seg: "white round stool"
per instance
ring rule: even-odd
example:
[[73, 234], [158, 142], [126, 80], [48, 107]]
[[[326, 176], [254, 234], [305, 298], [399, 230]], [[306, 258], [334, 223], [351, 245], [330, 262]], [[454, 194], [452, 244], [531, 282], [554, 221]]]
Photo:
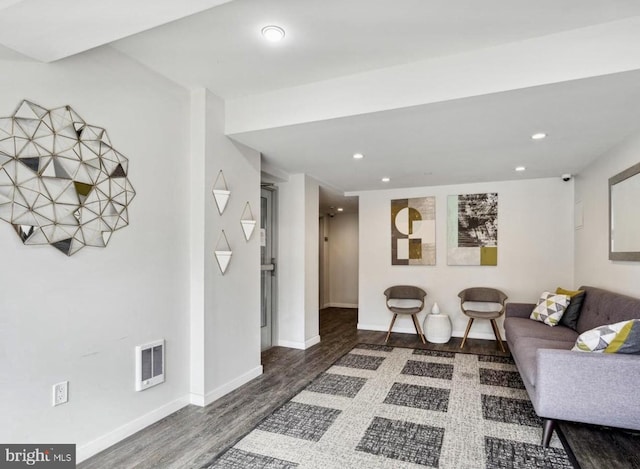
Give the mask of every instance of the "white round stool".
[[431, 313], [426, 315], [424, 322], [424, 333], [425, 331], [427, 341], [433, 343], [446, 343], [451, 339], [452, 327], [451, 322], [447, 314], [435, 314]]

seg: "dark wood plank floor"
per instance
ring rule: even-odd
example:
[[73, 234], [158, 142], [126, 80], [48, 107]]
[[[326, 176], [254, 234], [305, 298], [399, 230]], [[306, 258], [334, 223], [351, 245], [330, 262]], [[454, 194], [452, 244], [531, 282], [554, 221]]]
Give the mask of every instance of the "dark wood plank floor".
[[[295, 395], [320, 373], [359, 343], [383, 344], [386, 332], [357, 331], [357, 311], [352, 309], [328, 308], [320, 312], [320, 327], [321, 343], [305, 351], [278, 347], [274, 347], [262, 354], [264, 374], [204, 408], [190, 405], [80, 464], [80, 469], [145, 468], [177, 469], [182, 468], [200, 468], [219, 454], [232, 446], [263, 419]], [[423, 345], [415, 334], [394, 334], [389, 339], [389, 345], [459, 351], [460, 339], [455, 337], [447, 344], [431, 344]], [[498, 351], [494, 341], [468, 339], [464, 349], [468, 352], [501, 355], [509, 355]], [[612, 467], [607, 465], [587, 465], [581, 469]], [[581, 441], [588, 439], [588, 435], [581, 434], [575, 438]], [[614, 466], [619, 469], [625, 466]]]

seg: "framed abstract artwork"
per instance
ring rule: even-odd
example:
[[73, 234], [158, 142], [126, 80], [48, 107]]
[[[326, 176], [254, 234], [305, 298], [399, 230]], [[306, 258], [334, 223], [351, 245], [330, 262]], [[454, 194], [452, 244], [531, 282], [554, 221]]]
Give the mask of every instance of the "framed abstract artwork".
[[498, 193], [485, 193], [480, 194], [452, 195], [448, 197], [447, 210], [448, 265], [468, 265], [491, 266], [497, 265], [498, 251]]
[[436, 265], [435, 212], [435, 197], [421, 197], [419, 198], [412, 198], [391, 200], [391, 241], [392, 265]]

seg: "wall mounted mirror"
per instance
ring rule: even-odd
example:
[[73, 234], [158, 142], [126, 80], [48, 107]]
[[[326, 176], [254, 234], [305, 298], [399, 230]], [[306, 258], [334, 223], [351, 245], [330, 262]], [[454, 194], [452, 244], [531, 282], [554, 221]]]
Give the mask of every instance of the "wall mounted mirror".
[[640, 213], [638, 207], [638, 201], [640, 201], [640, 163], [633, 166], [609, 179], [609, 259], [623, 261], [640, 261]]

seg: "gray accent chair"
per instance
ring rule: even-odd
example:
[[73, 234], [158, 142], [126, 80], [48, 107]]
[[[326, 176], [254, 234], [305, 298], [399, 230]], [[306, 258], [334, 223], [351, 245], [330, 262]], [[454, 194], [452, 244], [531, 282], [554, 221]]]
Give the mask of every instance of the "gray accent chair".
[[597, 327], [626, 320], [640, 318], [640, 300], [595, 287], [584, 286], [579, 288], [586, 292], [576, 330], [560, 325], [552, 327], [529, 318], [535, 304], [511, 303], [507, 305], [504, 325], [508, 345], [536, 412], [544, 421], [542, 444], [548, 446], [557, 420], [562, 420], [630, 429], [640, 430], [640, 408], [638, 404], [637, 391], [640, 387], [640, 355], [579, 352], [571, 350], [579, 334]]
[[[416, 286], [402, 285], [396, 285], [386, 289], [384, 293], [386, 300], [386, 305], [393, 315], [385, 341], [387, 342], [398, 314], [410, 315], [413, 321], [415, 329], [423, 344], [426, 343], [425, 337], [416, 315], [424, 309], [424, 299], [427, 294], [424, 290]], [[399, 304], [403, 302], [413, 303], [404, 307]], [[414, 300], [413, 302], [406, 300]], [[400, 300], [398, 303], [396, 300]]]
[[[461, 291], [458, 295], [460, 299], [460, 306], [462, 311], [469, 319], [460, 348], [464, 348], [466, 340], [472, 325], [475, 319], [483, 319], [490, 320], [493, 331], [498, 345], [501, 351], [505, 353], [505, 350], [496, 320], [498, 318], [504, 314], [507, 295], [498, 289], [485, 287], [473, 287]], [[497, 309], [489, 311], [483, 310], [475, 310], [465, 306], [466, 302], [496, 304]]]

